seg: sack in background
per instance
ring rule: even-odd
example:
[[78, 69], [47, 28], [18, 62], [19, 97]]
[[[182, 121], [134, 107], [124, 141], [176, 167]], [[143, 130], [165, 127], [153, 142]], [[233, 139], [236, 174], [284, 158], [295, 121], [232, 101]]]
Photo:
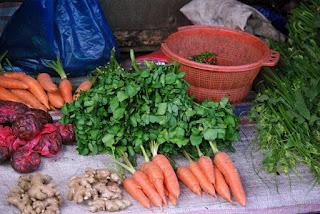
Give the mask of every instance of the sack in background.
[[193, 24], [202, 25], [215, 25], [228, 27], [248, 32], [263, 38], [270, 38], [279, 41], [285, 41], [285, 36], [274, 28], [270, 21], [264, 17], [261, 13], [254, 8], [242, 3], [235, 0], [194, 0], [182, 7], [180, 10]]

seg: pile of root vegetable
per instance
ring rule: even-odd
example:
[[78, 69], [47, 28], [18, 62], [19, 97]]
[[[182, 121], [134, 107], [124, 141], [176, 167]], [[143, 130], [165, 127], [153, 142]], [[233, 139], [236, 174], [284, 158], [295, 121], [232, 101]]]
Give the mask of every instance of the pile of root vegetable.
[[40, 156], [49, 157], [55, 156], [62, 150], [62, 144], [70, 144], [74, 142], [74, 131], [72, 125], [65, 125], [58, 123], [53, 123], [51, 116], [46, 112], [42, 110], [30, 108], [23, 104], [15, 102], [0, 100], [0, 163], [4, 163], [7, 159], [11, 161], [11, 166], [17, 171], [21, 173], [28, 173], [37, 170], [41, 162]]
[[305, 164], [310, 168], [318, 182], [320, 182], [320, 111], [319, 103], [320, 99], [320, 36], [320, 0], [315, 0], [305, 4], [301, 3], [297, 8], [292, 11], [288, 23], [289, 36], [287, 43], [282, 43], [272, 42], [271, 47], [281, 52], [281, 59], [278, 67], [274, 70], [268, 70], [264, 71], [264, 82], [260, 85], [260, 92], [257, 97], [251, 113], [253, 119], [257, 121], [258, 137], [258, 148], [263, 151], [265, 155], [262, 163], [265, 169], [271, 173], [283, 173], [287, 174], [295, 169], [295, 167], [301, 164]]
[[73, 96], [72, 91], [72, 86], [71, 82], [67, 78], [63, 66], [59, 58], [51, 64], [48, 64], [48, 67], [56, 71], [60, 76], [61, 80], [58, 86], [54, 83], [49, 74], [45, 73], [39, 73], [36, 79], [28, 75], [23, 72], [5, 72], [0, 74], [0, 100], [4, 100], [17, 102], [22, 103], [32, 108], [40, 109], [46, 111], [50, 110], [61, 109], [65, 103], [69, 103], [78, 97], [81, 91], [89, 90], [92, 84], [90, 80], [86, 80], [80, 84]]
[[[68, 186], [70, 187], [67, 196], [68, 200], [78, 203], [88, 202], [89, 210], [91, 212], [108, 211], [110, 212], [123, 210], [130, 206], [132, 203], [123, 197], [121, 186], [122, 182], [119, 175], [105, 168], [98, 169], [86, 168], [84, 176], [77, 176], [70, 178]], [[12, 205], [16, 206], [22, 214], [60, 214], [60, 207], [64, 201], [63, 196], [57, 189], [51, 176], [38, 173], [30, 175], [20, 176], [18, 180], [17, 186], [13, 187], [7, 195], [7, 202]]]
[[[178, 178], [168, 158], [183, 154], [190, 159], [190, 166], [178, 169], [180, 179], [192, 190], [198, 194], [202, 191], [215, 196], [215, 191], [231, 202], [231, 192], [240, 205], [246, 205], [245, 193], [238, 173], [227, 153], [217, 151], [224, 149], [233, 150], [232, 142], [239, 139], [238, 126], [238, 119], [234, 114], [228, 99], [224, 98], [220, 102], [206, 101], [199, 103], [194, 102], [192, 98], [187, 95], [188, 84], [183, 79], [184, 73], [179, 71], [178, 64], [159, 65], [149, 62], [145, 62], [145, 68], [141, 68], [136, 64], [133, 52], [131, 50], [132, 71], [126, 71], [118, 64], [113, 54], [107, 66], [98, 68], [92, 73], [96, 79], [91, 89], [82, 93], [76, 100], [64, 106], [62, 110], [64, 115], [60, 122], [74, 124], [78, 152], [83, 155], [109, 152], [115, 157], [115, 161], [132, 173], [132, 177], [128, 177], [124, 182], [124, 187], [129, 194], [147, 208], [153, 205], [159, 207], [167, 204], [167, 196], [173, 205], [178, 203], [180, 192]], [[147, 161], [139, 168], [135, 169], [136, 161], [136, 154], [142, 154]], [[152, 153], [153, 161], [148, 160]], [[214, 160], [216, 171], [212, 161], [210, 157]], [[210, 172], [210, 176], [206, 172]]]

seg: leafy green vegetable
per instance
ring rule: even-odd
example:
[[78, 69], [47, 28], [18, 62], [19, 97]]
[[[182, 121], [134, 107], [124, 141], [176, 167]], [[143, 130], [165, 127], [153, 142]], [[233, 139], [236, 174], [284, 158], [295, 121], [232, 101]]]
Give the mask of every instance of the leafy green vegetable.
[[[93, 74], [96, 80], [91, 90], [81, 93], [77, 100], [64, 106], [62, 110], [64, 116], [61, 121], [65, 123], [74, 123], [77, 142], [77, 148], [80, 154], [86, 155], [107, 152], [119, 157], [124, 153], [128, 154], [128, 158], [133, 161], [136, 152], [141, 152], [141, 145], [148, 147], [150, 141], [156, 141], [159, 145], [159, 152], [168, 155], [175, 155], [185, 149], [192, 153], [196, 151], [191, 145], [199, 145], [203, 147], [208, 147], [206, 141], [207, 139], [216, 141], [227, 148], [232, 146], [228, 143], [238, 139], [239, 135], [237, 131], [238, 125], [237, 117], [233, 113], [232, 108], [227, 99], [223, 99], [218, 103], [207, 101], [200, 104], [195, 103], [187, 94], [188, 85], [183, 79], [184, 73], [178, 71], [179, 67], [176, 63], [159, 66], [146, 61], [146, 68], [142, 70], [136, 66], [133, 54], [131, 54], [134, 71], [127, 72], [118, 64], [113, 55], [106, 67], [97, 68]], [[210, 148], [205, 151], [210, 152]]]
[[287, 44], [283, 44], [272, 42], [272, 47], [280, 51], [281, 55], [280, 65], [274, 71], [268, 70], [264, 71], [265, 83], [261, 85], [260, 92], [256, 98], [255, 105], [251, 112], [252, 118], [256, 120], [259, 133], [259, 148], [265, 152], [263, 165], [267, 171], [272, 173], [279, 172], [289, 173], [297, 164], [303, 163], [310, 167], [314, 174], [318, 182], [320, 182], [320, 107], [319, 103], [320, 99], [320, 43], [319, 39], [320, 26], [316, 24], [320, 21], [319, 11], [320, 5], [320, 0], [316, 0], [307, 5], [302, 4], [293, 11], [290, 17], [288, 25], [289, 31], [289, 39]]
[[207, 50], [199, 54], [193, 55], [195, 56], [190, 57], [190, 59], [196, 62], [207, 64], [214, 65], [218, 64], [217, 63], [217, 54], [215, 54], [210, 51]]

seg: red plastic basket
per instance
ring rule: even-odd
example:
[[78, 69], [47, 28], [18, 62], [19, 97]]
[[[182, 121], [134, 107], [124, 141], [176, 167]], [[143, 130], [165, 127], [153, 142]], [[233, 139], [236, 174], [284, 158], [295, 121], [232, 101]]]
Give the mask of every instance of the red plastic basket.
[[[222, 27], [202, 26], [195, 25], [178, 28], [178, 31], [170, 35], [161, 45], [161, 51], [165, 54], [169, 61], [178, 61], [181, 65], [181, 71], [186, 72], [185, 80], [190, 83], [189, 94], [195, 96], [197, 101], [201, 101], [205, 99], [211, 99], [217, 101], [225, 96], [229, 96], [230, 102], [234, 103], [239, 102], [245, 98], [251, 88], [253, 81], [259, 72], [262, 66], [274, 66], [278, 63], [280, 55], [277, 51], [272, 50], [260, 39], [250, 34], [244, 32]], [[189, 57], [202, 52], [208, 50], [218, 55], [217, 65], [211, 65], [199, 63], [188, 59]]]

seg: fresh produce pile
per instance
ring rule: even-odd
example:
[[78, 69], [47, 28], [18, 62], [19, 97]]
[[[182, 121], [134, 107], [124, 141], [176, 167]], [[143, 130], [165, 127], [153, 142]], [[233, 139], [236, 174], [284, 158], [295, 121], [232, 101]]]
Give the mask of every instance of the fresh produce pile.
[[263, 165], [268, 172], [273, 173], [287, 173], [294, 169], [299, 164], [304, 164], [308, 166], [314, 174], [317, 181], [320, 182], [320, 110], [319, 102], [320, 100], [320, 42], [319, 38], [320, 32], [320, 0], [314, 0], [306, 4], [302, 4], [293, 10], [288, 22], [289, 36], [288, 42], [284, 44], [272, 42], [271, 46], [281, 52], [281, 59], [280, 64], [273, 72], [272, 70], [264, 71], [265, 75], [265, 83], [260, 85], [260, 92], [256, 99], [254, 108], [252, 110], [252, 118], [256, 120], [259, 133], [259, 149], [265, 152]]
[[52, 157], [58, 154], [62, 148], [62, 143], [66, 144], [70, 144], [74, 142], [74, 133], [72, 125], [65, 125], [58, 123], [53, 123], [51, 116], [46, 112], [42, 110], [29, 108], [25, 104], [8, 101], [4, 101], [0, 100], [0, 164], [11, 158], [11, 164], [14, 169], [19, 172], [24, 173], [33, 172], [39, 168], [41, 160], [39, 155], [46, 157]]
[[218, 58], [217, 54], [215, 54], [212, 52], [207, 50], [202, 53], [194, 55], [195, 56], [190, 57], [190, 59], [196, 62], [212, 65], [216, 65], [217, 63], [217, 56]]
[[[184, 73], [178, 71], [178, 64], [158, 65], [147, 61], [144, 69], [138, 67], [131, 51], [131, 57], [133, 70], [130, 72], [126, 71], [118, 64], [113, 54], [107, 67], [97, 68], [93, 74], [97, 79], [90, 90], [81, 93], [77, 100], [64, 106], [62, 110], [64, 114], [61, 123], [74, 123], [78, 152], [83, 155], [107, 152], [112, 153], [116, 162], [132, 173], [132, 177], [127, 177], [124, 182], [124, 187], [129, 194], [147, 208], [152, 205], [159, 207], [167, 204], [166, 196], [175, 205], [181, 192], [177, 176], [167, 157], [185, 153], [194, 157], [199, 157], [199, 150], [203, 150], [208, 157], [206, 162], [212, 162], [209, 157], [216, 153], [214, 160], [217, 167], [222, 174], [222, 178], [216, 184], [226, 183], [230, 186], [222, 185], [217, 188], [222, 193], [221, 187], [228, 192], [230, 187], [232, 193], [241, 205], [245, 205], [245, 194], [237, 171], [227, 154], [218, 152], [216, 145], [221, 149], [227, 148], [232, 149], [231, 143], [239, 138], [237, 117], [233, 114], [233, 110], [226, 97], [219, 102], [207, 101], [197, 104], [186, 93], [188, 85], [183, 79]], [[203, 191], [207, 193], [206, 180], [205, 175], [199, 177], [197, 171], [192, 171], [195, 167], [189, 167], [192, 175], [196, 177]], [[136, 153], [143, 154], [146, 161], [143, 165], [136, 169]], [[215, 171], [212, 163], [207, 168], [212, 168], [211, 172]], [[153, 156], [152, 161], [148, 160], [151, 153]]]
[[63, 198], [61, 194], [56, 189], [51, 177], [50, 176], [37, 173], [38, 174], [21, 176], [20, 175], [17, 186], [10, 191], [7, 196], [7, 202], [17, 207], [22, 214], [56, 214], [60, 213], [60, 207], [63, 202]]
[[84, 176], [76, 176], [71, 178], [68, 185], [69, 187], [68, 200], [74, 201], [78, 203], [88, 202], [89, 210], [90, 212], [107, 211], [111, 212], [123, 210], [130, 206], [131, 202], [126, 199], [124, 199], [120, 185], [121, 185], [121, 178], [116, 174], [107, 169], [102, 168], [98, 169], [86, 168]]
[[62, 108], [65, 103], [68, 103], [77, 98], [77, 97], [81, 91], [89, 90], [92, 84], [90, 80], [86, 80], [82, 83], [79, 86], [76, 90], [74, 96], [72, 93], [72, 87], [71, 83], [67, 78], [60, 60], [59, 58], [54, 63], [47, 66], [53, 69], [61, 76], [61, 80], [58, 86], [54, 83], [49, 74], [45, 73], [39, 73], [36, 79], [22, 72], [7, 72], [0, 74], [0, 100], [5, 100], [17, 102], [22, 103], [32, 108], [40, 109], [46, 111], [51, 110], [58, 109]]

